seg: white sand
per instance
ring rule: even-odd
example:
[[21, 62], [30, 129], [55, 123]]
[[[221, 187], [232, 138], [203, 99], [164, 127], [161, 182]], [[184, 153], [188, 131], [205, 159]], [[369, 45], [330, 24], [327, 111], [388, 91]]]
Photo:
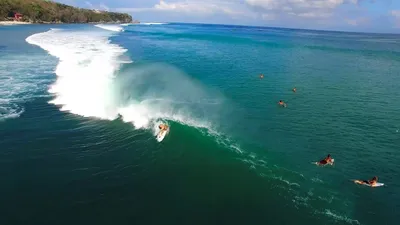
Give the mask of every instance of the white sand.
[[16, 21], [0, 21], [0, 25], [13, 25], [28, 24], [32, 24], [28, 22]]

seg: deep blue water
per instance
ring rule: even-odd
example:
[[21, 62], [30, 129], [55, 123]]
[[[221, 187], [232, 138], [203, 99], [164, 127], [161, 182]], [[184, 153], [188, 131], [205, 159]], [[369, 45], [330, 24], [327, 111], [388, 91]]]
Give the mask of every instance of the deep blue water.
[[[400, 206], [400, 183], [397, 178], [400, 171], [398, 148], [400, 144], [400, 104], [397, 100], [400, 86], [400, 35], [333, 32], [273, 28], [196, 24], [163, 24], [159, 25], [104, 26], [82, 25], [37, 25], [0, 27], [0, 168], [2, 179], [1, 192], [1, 224], [251, 224], [397, 224]], [[355, 185], [350, 179], [369, 179], [376, 175], [385, 186], [377, 188]], [[172, 130], [160, 144], [153, 138], [160, 122], [168, 123]], [[310, 163], [319, 160], [330, 153], [336, 161], [334, 166], [319, 167]], [[285, 100], [287, 108], [277, 107], [278, 100]]]

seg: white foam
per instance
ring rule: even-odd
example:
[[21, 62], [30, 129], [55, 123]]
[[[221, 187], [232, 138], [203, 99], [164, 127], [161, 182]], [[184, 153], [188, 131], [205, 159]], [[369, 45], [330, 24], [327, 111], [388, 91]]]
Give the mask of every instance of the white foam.
[[116, 32], [120, 32], [124, 30], [121, 26], [117, 25], [113, 25], [97, 24], [99, 25], [95, 25], [96, 27], [107, 30]]
[[340, 221], [346, 222], [350, 224], [360, 224], [358, 220], [356, 220], [349, 218], [345, 216], [338, 215], [334, 213], [328, 209], [326, 209], [324, 213], [324, 214], [337, 220]]
[[169, 23], [154, 22], [149, 22], [147, 23], [141, 23], [139, 24], [146, 25], [164, 25]]
[[80, 32], [53, 30], [47, 32], [35, 34], [27, 38], [26, 41], [31, 44], [37, 45], [46, 50], [52, 55], [58, 58], [59, 62], [55, 71], [58, 77], [56, 82], [51, 87], [49, 92], [55, 94], [56, 98], [50, 102], [58, 105], [62, 105], [62, 110], [66, 110], [76, 114], [107, 119], [114, 119], [117, 111], [114, 106], [110, 88], [115, 71], [119, 69], [119, 65], [116, 61], [118, 57], [126, 51], [126, 50], [116, 45], [110, 44], [107, 38], [104, 34], [96, 33], [90, 35]]
[[7, 54], [1, 55], [0, 72], [0, 121], [12, 118], [18, 118], [25, 110], [23, 106], [25, 102], [40, 95], [39, 92], [45, 89], [48, 81], [46, 72], [42, 72], [47, 68], [49, 68], [53, 64], [47, 55], [43, 54], [30, 53], [28, 58], [25, 54], [22, 54], [8, 52]]
[[[206, 92], [183, 75], [171, 69], [163, 77], [160, 73], [169, 69], [155, 66], [138, 70], [125, 72], [125, 80], [119, 71], [121, 64], [127, 60], [120, 60], [126, 49], [111, 43], [108, 39], [109, 33], [95, 30], [87, 31], [73, 31], [52, 30], [32, 35], [25, 40], [29, 43], [39, 46], [60, 60], [56, 70], [57, 79], [48, 91], [56, 96], [50, 103], [60, 105], [62, 110], [87, 117], [96, 117], [102, 119], [113, 120], [120, 115], [123, 121], [132, 123], [138, 129], [143, 128], [157, 130], [153, 128], [163, 120], [175, 121], [195, 127], [211, 129], [211, 123], [194, 115], [202, 110], [195, 111], [191, 107], [190, 102], [198, 101], [204, 97], [201, 93]], [[146, 82], [149, 84], [145, 95], [138, 96], [135, 90], [140, 90], [144, 87]], [[154, 84], [161, 84], [165, 86], [165, 90], [158, 87]], [[155, 77], [162, 80], [153, 81], [148, 78]], [[157, 76], [147, 74], [149, 70], [154, 72]], [[126, 99], [125, 95], [127, 91], [132, 91]]]

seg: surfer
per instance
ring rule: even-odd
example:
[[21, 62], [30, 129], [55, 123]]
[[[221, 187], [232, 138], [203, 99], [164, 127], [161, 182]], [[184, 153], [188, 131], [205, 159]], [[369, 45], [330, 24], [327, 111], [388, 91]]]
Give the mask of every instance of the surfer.
[[156, 138], [158, 142], [161, 142], [169, 131], [169, 129], [168, 125], [164, 124], [160, 124], [158, 127], [160, 130], [157, 135]]
[[354, 180], [354, 183], [359, 184], [364, 184], [369, 185], [373, 187], [376, 186], [378, 179], [378, 178], [379, 177], [375, 176], [370, 180], [362, 180], [364, 181], [358, 180]]
[[328, 154], [327, 157], [320, 161], [319, 162], [318, 164], [323, 165], [329, 164], [333, 164], [333, 162], [332, 158], [330, 154]]
[[281, 99], [278, 104], [281, 106], [286, 107], [286, 103], [284, 103]]
[[160, 130], [163, 131], [167, 130], [168, 128], [169, 127], [165, 124], [160, 124], [159, 127]]

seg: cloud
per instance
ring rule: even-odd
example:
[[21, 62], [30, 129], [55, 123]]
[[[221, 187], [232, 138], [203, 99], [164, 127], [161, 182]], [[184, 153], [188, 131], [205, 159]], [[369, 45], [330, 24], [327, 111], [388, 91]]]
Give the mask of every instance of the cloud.
[[400, 28], [400, 10], [391, 10], [389, 13], [394, 19], [395, 20], [394, 23], [396, 28]]
[[400, 19], [400, 10], [391, 10], [390, 13], [392, 16], [398, 19]]
[[332, 13], [326, 12], [308, 12], [298, 13], [290, 12], [289, 15], [292, 15], [304, 18], [327, 18], [332, 16]]
[[156, 10], [165, 11], [169, 11], [185, 13], [196, 13], [207, 14], [212, 13], [219, 10], [222, 10], [223, 8], [212, 3], [206, 2], [189, 1], [181, 2], [173, 2], [169, 3], [163, 0], [161, 0], [159, 3], [154, 6], [155, 11]]
[[104, 4], [102, 2], [99, 6], [100, 8], [106, 11], [110, 11], [110, 8]]
[[84, 2], [86, 6], [90, 9], [94, 9], [101, 10], [110, 11], [110, 8], [106, 5], [104, 3], [100, 3], [98, 7], [95, 6], [95, 5], [88, 1], [86, 1]]
[[273, 12], [277, 14], [283, 14], [303, 18], [327, 18], [332, 16], [335, 9], [342, 5], [347, 4], [357, 4], [359, 0], [245, 0], [246, 4], [256, 10], [260, 11]]
[[261, 18], [266, 21], [269, 21], [277, 19], [275, 18], [277, 17], [273, 14], [261, 14]]
[[85, 3], [90, 9], [94, 9], [94, 7], [92, 3], [87, 1], [85, 1]]
[[240, 5], [236, 4], [235, 5], [235, 1], [221, 0], [214, 1], [210, 0], [199, 0], [173, 1], [161, 0], [152, 7], [138, 8], [119, 8], [115, 10], [126, 12], [146, 12], [151, 11], [166, 12], [183, 13], [189, 15], [194, 14], [208, 16], [206, 15], [222, 13], [231, 16], [248, 16], [251, 11], [240, 9]]
[[346, 23], [352, 26], [359, 26], [367, 24], [370, 22], [370, 19], [365, 17], [359, 17], [361, 18], [349, 19], [345, 19]]

